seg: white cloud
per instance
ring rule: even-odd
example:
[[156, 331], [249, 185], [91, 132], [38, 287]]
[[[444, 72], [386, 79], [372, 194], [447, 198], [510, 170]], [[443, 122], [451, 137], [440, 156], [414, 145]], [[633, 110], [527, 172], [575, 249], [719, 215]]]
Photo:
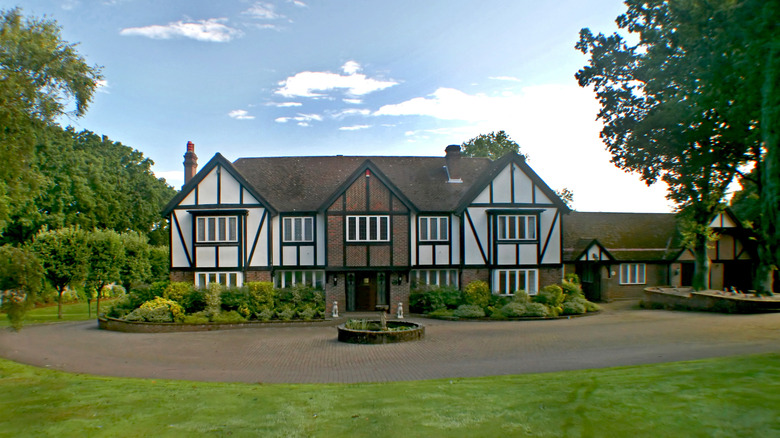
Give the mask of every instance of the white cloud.
[[228, 113], [228, 116], [235, 119], [240, 120], [251, 120], [255, 118], [255, 116], [249, 115], [247, 111], [245, 110], [233, 110]]
[[344, 73], [348, 75], [352, 75], [360, 71], [362, 68], [358, 62], [351, 60], [345, 63], [341, 68]]
[[279, 83], [280, 87], [275, 93], [287, 97], [321, 97], [325, 96], [324, 92], [335, 90], [342, 90], [350, 96], [361, 96], [397, 85], [396, 81], [369, 78], [365, 75], [356, 73], [360, 70], [359, 64], [353, 61], [348, 61], [342, 68], [346, 75], [329, 72], [316, 72], [306, 71], [298, 73]]
[[343, 98], [342, 101], [349, 104], [362, 104], [363, 102], [363, 100], [361, 99], [349, 98]]
[[270, 20], [280, 19], [285, 17], [275, 12], [275, 7], [273, 4], [262, 2], [256, 2], [248, 9], [242, 12], [243, 15], [247, 15], [257, 19]]
[[332, 114], [332, 117], [336, 119], [341, 119], [345, 117], [352, 116], [367, 116], [371, 114], [371, 111], [366, 109], [345, 109]]
[[153, 25], [142, 27], [125, 28], [120, 31], [120, 35], [127, 36], [141, 36], [154, 39], [169, 39], [179, 37], [194, 39], [199, 41], [216, 42], [227, 42], [242, 35], [241, 31], [230, 27], [223, 23], [227, 21], [225, 18], [212, 18], [204, 20], [193, 20], [172, 22], [166, 25]]
[[[490, 95], [465, 93], [457, 89], [441, 88], [428, 96], [415, 98], [396, 104], [384, 106], [372, 114], [376, 116], [409, 116], [422, 117], [416, 124], [421, 128], [405, 132], [408, 142], [455, 144], [492, 131], [505, 130], [521, 147], [522, 152], [529, 154], [531, 164], [545, 182], [555, 189], [567, 187], [574, 191], [574, 201], [577, 208], [593, 209], [593, 207], [614, 211], [670, 211], [669, 204], [664, 197], [666, 186], [660, 183], [648, 188], [634, 175], [628, 174], [609, 164], [611, 157], [598, 135], [603, 125], [595, 119], [599, 108], [592, 91], [573, 85], [543, 85], [523, 88], [517, 93]], [[425, 129], [426, 118], [438, 119], [435, 129]]]
[[517, 82], [523, 81], [519, 78], [514, 77], [510, 76], [496, 76], [494, 77], [489, 77], [489, 79], [494, 80], [506, 81]]
[[303, 114], [299, 113], [297, 116], [291, 117], [280, 117], [275, 119], [275, 122], [280, 123], [286, 123], [292, 121], [296, 121], [298, 126], [308, 127], [312, 121], [322, 121], [323, 119], [320, 115], [314, 114]]
[[348, 126], [340, 127], [339, 130], [344, 131], [354, 131], [359, 130], [366, 129], [371, 127], [371, 125], [355, 125], [351, 126]]
[[290, 107], [297, 107], [302, 106], [302, 103], [298, 102], [270, 102], [266, 105], [271, 106], [273, 106], [281, 108]]
[[287, 0], [289, 4], [290, 3], [291, 3], [297, 7], [304, 8], [308, 7], [307, 4], [302, 1], [298, 0]]
[[97, 81], [96, 82], [96, 91], [101, 93], [110, 94], [109, 90], [108, 90], [110, 87], [107, 80], [102, 79]]

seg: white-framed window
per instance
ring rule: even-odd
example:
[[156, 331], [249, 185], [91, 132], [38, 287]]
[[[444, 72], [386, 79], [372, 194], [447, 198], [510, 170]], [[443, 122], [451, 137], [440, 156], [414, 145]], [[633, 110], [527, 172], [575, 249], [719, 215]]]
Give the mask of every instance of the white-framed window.
[[645, 272], [646, 268], [644, 263], [624, 263], [620, 265], [620, 272], [619, 283], [622, 285], [646, 284]]
[[390, 241], [389, 224], [389, 216], [383, 215], [372, 215], [368, 216], [347, 216], [347, 242], [367, 242]]
[[419, 226], [419, 241], [447, 241], [449, 233], [448, 217], [420, 217], [418, 222]]
[[498, 240], [532, 240], [536, 239], [536, 216], [532, 215], [497, 215]]
[[493, 270], [493, 292], [497, 294], [513, 295], [517, 291], [522, 290], [526, 292], [530, 295], [535, 295], [538, 290], [538, 269], [508, 269], [504, 270]]
[[274, 278], [274, 285], [278, 288], [282, 288], [291, 287], [299, 284], [303, 284], [320, 289], [324, 287], [325, 276], [325, 272], [320, 270], [321, 271], [276, 271]]
[[235, 216], [198, 216], [196, 219], [196, 241], [199, 243], [211, 243], [234, 242], [238, 242], [238, 218]]
[[285, 217], [283, 220], [283, 236], [284, 242], [309, 242], [313, 241], [314, 217]]
[[458, 287], [458, 271], [454, 269], [439, 269], [437, 270], [412, 270], [410, 276], [410, 280], [413, 288], [424, 285], [439, 286], [449, 286]]
[[243, 283], [243, 275], [239, 272], [197, 272], [195, 276], [195, 284], [196, 288], [205, 288], [211, 283], [219, 283], [228, 288], [241, 287]]

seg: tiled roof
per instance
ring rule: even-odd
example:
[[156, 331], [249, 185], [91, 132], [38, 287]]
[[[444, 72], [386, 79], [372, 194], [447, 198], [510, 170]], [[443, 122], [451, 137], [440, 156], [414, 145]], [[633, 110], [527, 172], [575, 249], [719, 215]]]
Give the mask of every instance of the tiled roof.
[[374, 164], [389, 180], [398, 189], [421, 211], [453, 211], [462, 197], [474, 184], [495, 163], [486, 158], [458, 158], [459, 175], [454, 175], [462, 179], [463, 183], [448, 183], [445, 168], [445, 157], [336, 156], [240, 158], [232, 164], [244, 177], [273, 207], [282, 212], [303, 211], [315, 211], [356, 171], [368, 161]]
[[596, 240], [618, 261], [661, 261], [673, 259], [681, 249], [676, 216], [670, 213], [615, 213], [593, 212], [573, 212], [564, 218], [564, 261], [573, 261], [583, 252], [590, 243]]

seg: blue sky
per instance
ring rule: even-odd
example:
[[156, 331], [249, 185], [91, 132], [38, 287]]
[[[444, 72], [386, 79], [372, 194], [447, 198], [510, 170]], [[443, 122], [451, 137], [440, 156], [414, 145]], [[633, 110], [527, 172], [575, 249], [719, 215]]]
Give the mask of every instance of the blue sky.
[[[57, 20], [67, 41], [76, 43], [89, 63], [102, 66], [105, 80], [84, 118], [62, 122], [90, 130], [140, 150], [155, 162], [154, 171], [177, 188], [183, 183], [182, 161], [187, 141], [194, 141], [201, 166], [219, 151], [230, 160], [250, 156], [321, 155], [414, 155], [443, 156], [447, 144], [459, 144], [477, 135], [504, 129], [520, 145], [530, 164], [553, 189], [568, 188], [574, 192], [575, 209], [589, 211], [671, 211], [662, 185], [647, 188], [638, 178], [614, 167], [598, 136], [597, 103], [592, 91], [579, 88], [573, 75], [587, 60], [573, 48], [582, 27], [605, 32], [615, 31], [614, 18], [625, 9], [619, 0], [576, 1], [348, 0], [207, 1], [197, 0], [24, 0], [23, 13]], [[0, 0], [3, 10], [20, 3]]]

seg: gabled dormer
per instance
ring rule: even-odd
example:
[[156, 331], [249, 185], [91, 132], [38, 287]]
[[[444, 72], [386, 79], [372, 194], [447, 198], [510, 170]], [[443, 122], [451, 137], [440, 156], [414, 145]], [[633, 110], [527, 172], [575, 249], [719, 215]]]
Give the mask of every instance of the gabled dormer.
[[[243, 271], [251, 269], [267, 269], [270, 260], [269, 217], [277, 213], [265, 200], [219, 152], [197, 174], [193, 165], [194, 146], [190, 142], [185, 159], [185, 171], [189, 177], [182, 189], [166, 207], [163, 213], [170, 218], [171, 260], [171, 269], [190, 273], [196, 286], [205, 286], [210, 283], [217, 282], [229, 285], [241, 285], [245, 280]], [[187, 171], [188, 164], [192, 167]]]
[[388, 267], [409, 265], [409, 253], [410, 213], [417, 209], [409, 200], [384, 174], [370, 159], [364, 161], [322, 204], [319, 209], [325, 216], [328, 267], [334, 269], [349, 267]]

